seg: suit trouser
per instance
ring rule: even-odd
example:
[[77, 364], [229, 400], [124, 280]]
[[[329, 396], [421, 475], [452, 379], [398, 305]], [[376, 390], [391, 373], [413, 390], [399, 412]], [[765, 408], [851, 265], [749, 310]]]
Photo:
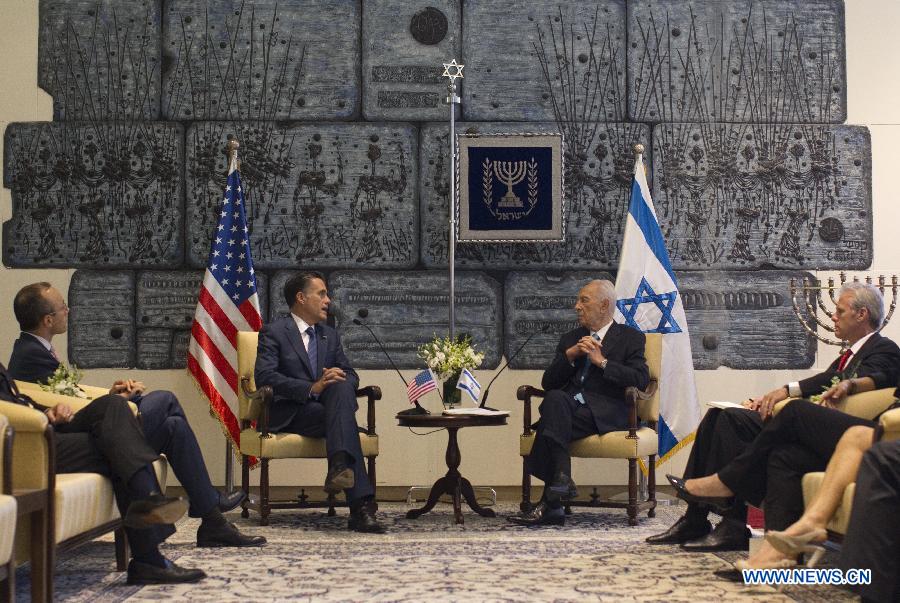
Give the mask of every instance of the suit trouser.
[[318, 400], [308, 400], [299, 406], [298, 410], [290, 422], [279, 431], [314, 437], [324, 437], [326, 441], [326, 450], [329, 458], [338, 453], [345, 453], [352, 459], [351, 468], [354, 472], [354, 487], [345, 490], [345, 495], [348, 502], [352, 503], [362, 498], [374, 495], [374, 489], [365, 470], [356, 417], [358, 406], [353, 385], [348, 382], [338, 382], [327, 387], [322, 393]]
[[[852, 568], [869, 569], [873, 572], [871, 584], [851, 587], [859, 594], [874, 601], [892, 602], [900, 601], [900, 530], [896, 530], [897, 519], [900, 515], [900, 440], [877, 443], [864, 454], [856, 481], [852, 512], [846, 536], [844, 540], [839, 564], [845, 571]], [[885, 528], [894, 524], [894, 530]]]
[[[824, 470], [839, 440], [845, 431], [854, 425], [874, 426], [873, 422], [803, 400], [794, 400], [785, 406], [778, 415], [768, 421], [765, 427], [751, 445], [740, 455], [718, 472], [719, 478], [737, 497], [757, 505], [766, 500], [767, 527], [772, 528], [768, 517], [772, 512], [780, 524], [786, 521], [778, 507], [789, 497], [798, 495], [802, 501], [800, 483], [803, 473], [809, 470]], [[792, 474], [769, 477], [770, 462], [795, 468]], [[805, 449], [796, 461], [790, 456], [800, 448]], [[773, 459], [773, 452], [783, 448]], [[770, 486], [775, 490], [768, 492]]]
[[525, 460], [528, 472], [549, 485], [559, 471], [571, 477], [571, 458], [568, 453], [569, 442], [597, 433], [597, 428], [591, 411], [589, 407], [576, 401], [573, 396], [561, 390], [549, 390], [546, 394], [539, 408], [540, 418], [536, 431], [535, 439], [530, 453]]
[[[759, 413], [745, 409], [726, 409], [710, 408], [699, 425], [683, 477], [689, 479], [707, 476], [716, 473], [744, 451], [756, 438], [763, 429], [763, 422]], [[744, 500], [736, 499], [735, 503], [728, 511], [723, 513], [723, 518], [745, 522], [747, 509]], [[710, 510], [708, 506], [689, 502], [686, 514], [698, 520], [704, 520]]]
[[[141, 470], [148, 470], [153, 474], [152, 464], [159, 456], [146, 442], [141, 427], [126, 400], [119, 396], [108, 395], [95, 400], [76, 413], [71, 422], [55, 427], [57, 473], [95, 472], [111, 478], [120, 514], [124, 517], [132, 498], [145, 498], [152, 492], [131, 491], [127, 484], [134, 474]], [[154, 549], [175, 531], [174, 525], [168, 524], [144, 530], [125, 529], [128, 539], [136, 555]]]
[[189, 516], [194, 517], [204, 517], [214, 509], [219, 501], [219, 492], [213, 487], [196, 437], [176, 396], [168, 391], [161, 390], [148, 393], [136, 402], [141, 413], [142, 425], [148, 443], [157, 453], [166, 455], [168, 462], [176, 476], [184, 487], [190, 503]]

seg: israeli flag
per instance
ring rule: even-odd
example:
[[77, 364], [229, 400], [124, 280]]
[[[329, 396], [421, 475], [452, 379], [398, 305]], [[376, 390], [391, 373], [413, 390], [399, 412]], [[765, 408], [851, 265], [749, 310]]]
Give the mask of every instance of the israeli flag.
[[481, 393], [481, 386], [477, 381], [472, 373], [467, 369], [463, 369], [457, 383], [456, 388], [468, 393], [473, 402], [477, 404]]
[[691, 347], [687, 323], [682, 301], [661, 230], [655, 212], [647, 181], [642, 154], [637, 154], [630, 204], [625, 229], [616, 282], [617, 306], [614, 320], [645, 332], [663, 334], [661, 374], [659, 378], [660, 393], [659, 442], [658, 466], [694, 439], [701, 413], [694, 378]]

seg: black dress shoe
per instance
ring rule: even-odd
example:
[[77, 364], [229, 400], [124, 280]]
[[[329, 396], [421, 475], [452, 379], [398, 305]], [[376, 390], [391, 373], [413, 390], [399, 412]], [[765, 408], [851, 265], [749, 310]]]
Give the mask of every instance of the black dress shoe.
[[355, 478], [353, 470], [343, 463], [333, 465], [328, 472], [324, 486], [325, 493], [333, 494], [337, 494], [348, 488], [352, 488], [355, 483]]
[[349, 529], [357, 532], [368, 533], [382, 534], [387, 531], [384, 525], [379, 522], [375, 517], [375, 513], [370, 504], [364, 504], [358, 509], [352, 512], [349, 519], [348, 524]]
[[686, 488], [684, 479], [668, 474], [665, 476], [675, 490], [678, 497], [687, 502], [708, 505], [720, 511], [727, 511], [734, 505], [734, 497], [708, 497], [695, 495], [689, 492]]
[[236, 490], [230, 493], [220, 493], [219, 497], [218, 508], [222, 513], [228, 512], [238, 507], [246, 497], [246, 494], [241, 490]]
[[565, 523], [565, 513], [562, 507], [552, 508], [544, 502], [541, 502], [529, 512], [507, 517], [508, 521], [518, 525], [529, 526], [552, 525], [563, 526]]
[[651, 536], [645, 539], [646, 542], [652, 544], [680, 544], [700, 538], [708, 534], [712, 528], [710, 522], [706, 520], [699, 522], [689, 519], [687, 515], [684, 515], [665, 532]]
[[199, 581], [206, 577], [205, 571], [195, 568], [183, 568], [167, 560], [165, 568], [136, 561], [132, 559], [127, 569], [127, 584], [132, 585], [155, 584], [190, 583]]
[[748, 551], [750, 534], [746, 526], [735, 520], [723, 519], [710, 533], [701, 538], [687, 542], [681, 545], [681, 549], [690, 552]]
[[229, 522], [225, 522], [220, 525], [212, 525], [203, 521], [197, 531], [197, 547], [257, 547], [261, 546], [267, 542], [266, 538], [262, 536], [252, 536], [241, 533], [233, 523]]
[[188, 508], [188, 502], [183, 498], [169, 498], [157, 493], [146, 498], [135, 500], [129, 504], [123, 523], [126, 527], [137, 529], [146, 529], [159, 524], [172, 524], [183, 516]]
[[578, 494], [576, 485], [572, 478], [561, 472], [549, 487], [549, 491], [553, 494], [557, 496], [562, 500], [571, 500], [576, 498]]

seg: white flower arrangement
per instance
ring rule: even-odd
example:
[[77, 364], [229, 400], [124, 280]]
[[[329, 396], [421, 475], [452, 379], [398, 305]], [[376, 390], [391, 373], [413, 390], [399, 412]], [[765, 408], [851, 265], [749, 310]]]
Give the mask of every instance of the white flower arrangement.
[[418, 351], [419, 356], [436, 375], [439, 379], [444, 380], [459, 373], [464, 369], [473, 369], [479, 367], [484, 358], [484, 353], [475, 351], [470, 336], [466, 335], [452, 340], [448, 337], [435, 337], [432, 341], [421, 346]]
[[88, 398], [87, 394], [78, 386], [83, 376], [83, 372], [74, 365], [68, 366], [64, 363], [60, 363], [55, 372], [48, 378], [46, 383], [39, 384], [42, 390], [58, 394], [80, 398]]

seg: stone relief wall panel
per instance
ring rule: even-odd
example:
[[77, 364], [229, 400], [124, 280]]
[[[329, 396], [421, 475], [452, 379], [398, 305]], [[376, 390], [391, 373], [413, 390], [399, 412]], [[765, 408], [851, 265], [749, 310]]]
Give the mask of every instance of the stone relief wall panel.
[[[367, 271], [334, 272], [329, 281], [335, 308], [336, 326], [340, 329], [345, 352], [355, 368], [382, 368], [389, 366], [376, 342], [364, 327], [351, 323], [362, 307], [369, 311], [366, 322], [382, 341], [397, 366], [404, 369], [425, 368], [424, 361], [417, 357], [417, 348], [437, 335], [447, 336], [449, 321], [449, 307], [448, 274], [436, 271], [384, 272]], [[458, 334], [470, 334], [477, 350], [486, 353], [481, 368], [489, 370], [498, 366], [502, 347], [502, 284], [483, 272], [456, 272], [456, 330]]]
[[594, 279], [614, 279], [608, 272], [584, 271], [549, 272], [539, 271], [531, 272], [513, 271], [507, 273], [504, 285], [504, 305], [505, 311], [504, 334], [504, 355], [508, 359], [524, 344], [529, 336], [534, 336], [510, 364], [510, 369], [545, 369], [553, 358], [561, 335], [579, 326], [574, 309], [579, 289]]
[[678, 272], [679, 287], [689, 325], [695, 369], [715, 369], [721, 366], [737, 369], [782, 369], [811, 367], [815, 358], [816, 340], [807, 335], [794, 313], [789, 288], [790, 278], [812, 277], [810, 273], [795, 271], [690, 271]]
[[445, 102], [447, 79], [442, 76], [442, 63], [461, 59], [460, 48], [461, 12], [459, 0], [449, 0], [410, 2], [403, 0], [367, 0], [363, 5], [363, 45], [362, 49], [363, 113], [366, 120], [438, 120], [448, 116], [448, 106]]
[[306, 0], [166, 0], [163, 16], [162, 114], [169, 119], [196, 120], [313, 120], [348, 119], [358, 115], [360, 102], [360, 7], [359, 2]]
[[867, 128], [860, 126], [809, 124], [660, 124], [653, 129], [653, 198], [675, 269], [774, 267], [788, 269], [867, 269], [872, 262], [872, 216], [871, 141]]
[[812, 0], [801, 2], [778, 0], [727, 0], [712, 2], [697, 0], [647, 0], [628, 3], [628, 114], [632, 120], [658, 122], [841, 123], [847, 116], [844, 16], [843, 0]]
[[54, 120], [82, 120], [97, 122], [108, 120], [154, 120], [159, 118], [160, 84], [160, 0], [40, 0], [38, 67], [38, 85], [53, 97]]
[[4, 224], [3, 263], [15, 267], [104, 267], [177, 266], [183, 262], [184, 184], [183, 128], [171, 122], [94, 122], [16, 123], [6, 127], [4, 142], [4, 184], [12, 193], [12, 219]]
[[68, 332], [68, 361], [82, 369], [95, 368], [129, 368], [135, 366], [136, 337], [134, 320], [135, 284], [134, 272], [128, 271], [89, 270], [78, 270], [73, 274], [69, 289], [70, 324]]
[[[617, 267], [624, 220], [628, 210], [634, 161], [632, 146], [640, 141], [648, 147], [649, 129], [640, 123], [581, 123], [581, 137], [569, 138], [564, 132], [565, 180], [567, 225], [566, 242], [541, 244], [497, 244], [461, 243], [456, 246], [457, 266], [469, 268], [512, 269], [585, 268], [608, 269]], [[420, 139], [420, 198], [422, 263], [431, 269], [446, 266], [448, 259], [447, 223], [449, 218], [450, 168], [448, 159], [449, 125], [433, 123], [422, 127]], [[457, 133], [483, 133], [560, 132], [559, 125], [552, 123], [483, 123], [463, 122], [457, 125]]]
[[187, 200], [189, 261], [197, 267], [205, 265], [225, 181], [226, 157], [217, 150], [224, 148], [227, 133], [234, 133], [241, 142], [241, 175], [245, 190], [253, 258], [256, 268], [289, 268], [300, 265], [328, 268], [372, 267], [412, 268], [418, 259], [418, 216], [415, 187], [418, 169], [415, 127], [408, 124], [315, 124], [289, 125], [278, 123], [218, 122], [193, 124], [187, 131]]
[[490, 0], [467, 0], [463, 6], [463, 49], [466, 66], [461, 94], [464, 119], [492, 121], [621, 121], [625, 120], [626, 92], [625, 82], [626, 52], [625, 0], [613, 0], [560, 2], [553, 0], [498, 2]]

